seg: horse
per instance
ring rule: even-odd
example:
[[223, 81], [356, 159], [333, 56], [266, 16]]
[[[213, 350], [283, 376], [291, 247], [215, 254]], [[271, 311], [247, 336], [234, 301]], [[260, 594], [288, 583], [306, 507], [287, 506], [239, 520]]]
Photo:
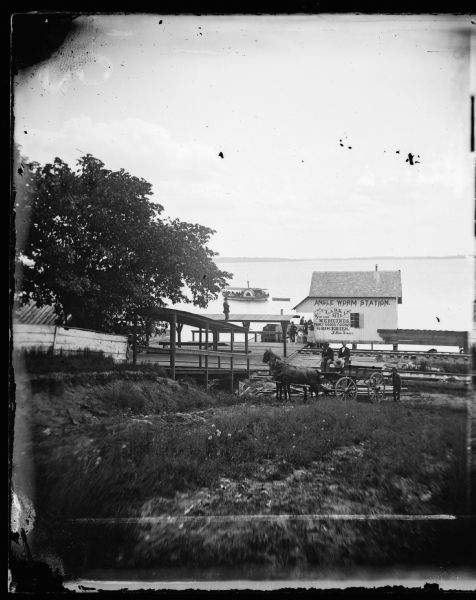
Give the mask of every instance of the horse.
[[[269, 364], [272, 376], [275, 381], [282, 386], [281, 391], [284, 386], [284, 400], [290, 399], [290, 384], [293, 383], [310, 387], [311, 397], [313, 390], [317, 398], [320, 385], [320, 376], [317, 370], [306, 367], [298, 367], [288, 364], [275, 354], [269, 348], [264, 353], [262, 361]], [[307, 398], [307, 390], [304, 386], [304, 397]]]
[[[285, 382], [281, 379], [280, 375], [279, 357], [270, 350], [266, 351], [263, 357], [263, 362], [268, 362], [270, 370], [274, 380], [276, 381], [276, 399], [281, 401], [282, 397], [283, 388], [286, 401], [286, 396], [290, 398], [291, 394], [290, 388], [290, 384]], [[304, 387], [305, 394], [306, 396], [306, 390]]]

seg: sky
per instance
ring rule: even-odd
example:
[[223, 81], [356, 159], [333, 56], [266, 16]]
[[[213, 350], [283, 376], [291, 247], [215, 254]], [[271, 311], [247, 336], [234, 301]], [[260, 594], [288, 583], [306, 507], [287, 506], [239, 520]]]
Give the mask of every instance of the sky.
[[79, 157], [90, 152], [112, 170], [123, 169], [153, 184], [153, 199], [165, 207], [163, 215], [205, 225], [216, 231], [208, 245], [221, 256], [315, 258], [386, 255], [435, 256], [473, 253], [474, 159], [470, 152], [470, 94], [474, 92], [474, 27], [469, 16], [286, 15], [280, 16], [170, 16], [129, 14], [81, 16], [61, 48], [46, 61], [20, 72], [14, 80], [14, 135], [24, 157], [45, 164], [58, 156], [72, 166]]

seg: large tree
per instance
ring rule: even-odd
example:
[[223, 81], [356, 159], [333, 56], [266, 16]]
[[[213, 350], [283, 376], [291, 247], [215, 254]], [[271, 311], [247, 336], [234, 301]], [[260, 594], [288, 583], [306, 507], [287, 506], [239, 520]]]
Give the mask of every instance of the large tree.
[[155, 306], [162, 303], [190, 302], [201, 307], [217, 296], [231, 274], [219, 270], [213, 260], [215, 253], [206, 246], [214, 230], [201, 225], [161, 218], [163, 206], [151, 201], [151, 185], [145, 180], [132, 176], [123, 170], [114, 172], [106, 169], [101, 161], [88, 154], [78, 160], [75, 171], [57, 157], [53, 163], [42, 166], [37, 163], [29, 163], [30, 179], [29, 191], [17, 199], [17, 210], [29, 216], [29, 230], [19, 254], [23, 267], [20, 296], [23, 303], [33, 300], [39, 305], [51, 303], [62, 318], [72, 314], [71, 326], [122, 332], [137, 308]]

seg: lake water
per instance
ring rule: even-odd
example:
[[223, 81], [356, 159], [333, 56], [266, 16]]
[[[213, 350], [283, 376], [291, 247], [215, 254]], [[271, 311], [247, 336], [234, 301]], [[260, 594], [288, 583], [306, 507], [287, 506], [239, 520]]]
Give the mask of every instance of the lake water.
[[[398, 328], [468, 331], [472, 329], [474, 289], [474, 262], [472, 257], [438, 259], [434, 258], [350, 259], [333, 259], [292, 261], [217, 263], [220, 269], [233, 273], [230, 285], [245, 287], [248, 280], [251, 286], [267, 288], [271, 298], [266, 302], [230, 302], [230, 314], [281, 314], [297, 314], [291, 309], [309, 294], [312, 271], [363, 271], [374, 270], [377, 262], [379, 270], [400, 270], [402, 279], [402, 304], [398, 306]], [[189, 304], [176, 304], [175, 308], [203, 314], [222, 314], [223, 309], [221, 296], [205, 309], [200, 309]], [[273, 301], [272, 298], [290, 298], [289, 302]]]

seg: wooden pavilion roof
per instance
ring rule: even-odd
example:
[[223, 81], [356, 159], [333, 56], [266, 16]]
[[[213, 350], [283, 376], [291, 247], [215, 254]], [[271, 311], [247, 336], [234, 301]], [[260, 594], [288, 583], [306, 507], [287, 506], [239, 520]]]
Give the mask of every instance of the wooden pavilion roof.
[[206, 314], [207, 317], [215, 322], [217, 321], [222, 322], [234, 322], [238, 321], [245, 322], [257, 322], [272, 323], [289, 322], [298, 315], [287, 315], [265, 314], [240, 314], [230, 313], [228, 321], [225, 321], [224, 314]]
[[229, 321], [224, 321], [224, 315], [222, 315], [223, 321], [211, 318], [208, 316], [181, 310], [173, 309], [162, 307], [154, 307], [156, 308], [140, 309], [136, 313], [141, 316], [157, 320], [171, 322], [173, 316], [175, 315], [177, 322], [194, 327], [204, 328], [208, 327], [217, 331], [231, 331], [244, 333], [246, 330], [241, 326]]

